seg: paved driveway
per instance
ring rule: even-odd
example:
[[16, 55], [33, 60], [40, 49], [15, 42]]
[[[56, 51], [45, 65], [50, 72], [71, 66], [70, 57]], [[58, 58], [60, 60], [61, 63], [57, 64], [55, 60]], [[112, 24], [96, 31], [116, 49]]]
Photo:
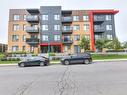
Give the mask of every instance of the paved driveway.
[[127, 95], [127, 61], [120, 61], [118, 62], [95, 62], [94, 64], [86, 65], [82, 64], [78, 65], [71, 65], [67, 66], [59, 65], [55, 65], [44, 67], [33, 67], [21, 68], [13, 66], [9, 67], [0, 67], [0, 95]]

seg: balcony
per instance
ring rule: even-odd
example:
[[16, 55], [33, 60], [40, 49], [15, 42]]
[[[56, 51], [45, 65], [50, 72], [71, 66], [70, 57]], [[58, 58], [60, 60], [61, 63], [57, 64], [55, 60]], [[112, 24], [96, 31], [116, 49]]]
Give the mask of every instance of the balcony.
[[105, 19], [104, 16], [94, 16], [94, 22], [104, 22]]
[[69, 17], [62, 17], [62, 22], [64, 23], [68, 22], [72, 22], [73, 20], [71, 16], [67, 16]]
[[63, 44], [72, 44], [74, 42], [70, 39], [63, 39]]
[[29, 15], [26, 17], [26, 21], [31, 22], [39, 22], [39, 20], [38, 15]]
[[101, 27], [103, 28], [94, 28], [94, 32], [97, 33], [101, 33], [105, 32], [105, 28]]
[[71, 34], [73, 32], [73, 28], [71, 27], [67, 28], [63, 28], [62, 31], [63, 34]]
[[39, 43], [39, 39], [37, 38], [26, 38], [26, 43], [29, 44], [38, 44]]
[[27, 28], [26, 26], [26, 32], [31, 33], [38, 33], [39, 31], [38, 27], [32, 27], [28, 26]]

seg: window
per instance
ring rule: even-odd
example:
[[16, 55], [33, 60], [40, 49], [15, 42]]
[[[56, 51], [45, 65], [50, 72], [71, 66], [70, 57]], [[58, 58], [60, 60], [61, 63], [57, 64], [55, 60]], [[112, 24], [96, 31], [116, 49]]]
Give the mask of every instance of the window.
[[80, 53], [81, 51], [80, 46], [76, 45], [74, 45], [74, 53]]
[[111, 34], [107, 34], [107, 39], [112, 40], [113, 38]]
[[60, 41], [60, 35], [54, 35], [54, 41]]
[[48, 29], [48, 25], [42, 25], [42, 29], [43, 31], [47, 31]]
[[73, 30], [77, 31], [80, 30], [80, 26], [78, 25], [74, 25], [73, 28]]
[[22, 39], [25, 43], [26, 39], [26, 35], [23, 35], [22, 38]]
[[17, 24], [14, 24], [13, 27], [13, 31], [18, 31], [20, 28], [21, 27]]
[[13, 20], [20, 20], [20, 15], [14, 15]]
[[103, 36], [98, 34], [95, 34], [95, 40], [97, 40], [103, 38]]
[[112, 30], [112, 25], [106, 25], [106, 30]]
[[73, 21], [79, 21], [79, 16], [73, 16]]
[[42, 40], [44, 41], [48, 41], [49, 39], [48, 40], [48, 35], [42, 35]]
[[89, 17], [90, 16], [86, 15], [84, 16], [83, 17], [84, 22], [85, 21], [89, 21]]
[[26, 13], [23, 17], [24, 20], [26, 20]]
[[12, 51], [14, 52], [18, 51], [19, 47], [17, 46], [12, 46]]
[[67, 26], [63, 26], [63, 30], [65, 31], [69, 31], [73, 29], [72, 28], [70, 25], [65, 25]]
[[18, 41], [19, 40], [19, 36], [17, 35], [12, 35], [12, 41]]
[[26, 46], [22, 46], [22, 51], [25, 51], [26, 50]]
[[75, 41], [79, 41], [80, 39], [80, 35], [74, 35], [74, 39]]
[[60, 15], [54, 15], [54, 20], [60, 20]]
[[54, 30], [60, 30], [60, 25], [54, 25]]
[[89, 24], [84, 24], [84, 31], [86, 31], [86, 32], [90, 30], [90, 28]]
[[112, 19], [111, 15], [106, 15], [106, 20], [112, 20]]
[[71, 41], [71, 36], [70, 35], [66, 35], [66, 37], [65, 35], [63, 40], [66, 42]]
[[88, 41], [90, 38], [90, 36], [89, 35], [85, 35], [85, 37]]
[[26, 25], [23, 25], [23, 31], [26, 31]]
[[68, 51], [72, 48], [69, 46], [64, 46], [64, 52], [70, 52]]
[[48, 15], [42, 15], [42, 20], [48, 20]]

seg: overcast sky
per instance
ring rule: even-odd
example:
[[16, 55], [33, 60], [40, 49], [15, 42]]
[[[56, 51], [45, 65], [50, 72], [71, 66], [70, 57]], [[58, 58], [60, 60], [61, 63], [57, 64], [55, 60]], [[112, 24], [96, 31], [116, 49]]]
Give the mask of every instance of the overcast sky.
[[40, 8], [40, 6], [62, 6], [62, 9], [85, 9], [83, 10], [92, 9], [112, 9], [119, 10], [119, 13], [115, 15], [116, 34], [119, 39], [121, 42], [126, 41], [127, 41], [127, 29], [126, 31], [127, 23], [126, 25], [127, 21], [127, 2], [126, 2], [127, 0], [4, 0], [0, 2], [0, 43], [8, 43], [8, 23], [9, 13], [9, 9], [32, 8]]

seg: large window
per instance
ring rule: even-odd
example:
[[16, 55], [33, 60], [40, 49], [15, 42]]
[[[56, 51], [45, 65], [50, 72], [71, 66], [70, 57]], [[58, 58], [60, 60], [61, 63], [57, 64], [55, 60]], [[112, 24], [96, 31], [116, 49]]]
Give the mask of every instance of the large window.
[[23, 17], [24, 20], [26, 20], [26, 13]]
[[84, 24], [84, 31], [86, 31], [86, 32], [90, 30], [90, 28], [89, 24]]
[[25, 51], [26, 50], [26, 46], [22, 46], [22, 51]]
[[73, 28], [74, 31], [76, 31], [80, 30], [80, 26], [78, 25], [74, 25]]
[[79, 41], [80, 39], [80, 35], [74, 35], [74, 41]]
[[106, 25], [106, 30], [112, 30], [112, 25]]
[[26, 39], [26, 35], [23, 35], [22, 38], [22, 39], [25, 43]]
[[23, 31], [26, 31], [26, 25], [24, 23], [23, 27]]
[[112, 16], [110, 15], [106, 15], [106, 20], [112, 20]]
[[107, 34], [107, 39], [112, 40], [113, 38], [111, 34]]
[[20, 20], [20, 15], [14, 15], [13, 20]]
[[13, 27], [13, 31], [18, 31], [20, 28], [19, 24], [14, 24]]
[[74, 45], [74, 53], [80, 53], [81, 51], [80, 46], [76, 45]]
[[60, 15], [56, 14], [55, 16], [54, 14], [54, 20], [60, 20]]
[[54, 25], [54, 30], [60, 30], [60, 25]]
[[79, 16], [73, 16], [73, 21], [79, 21]]
[[42, 20], [48, 20], [48, 15], [42, 15]]
[[60, 41], [60, 35], [54, 35], [54, 41]]
[[19, 41], [19, 36], [17, 35], [12, 35], [12, 41], [14, 42]]
[[48, 29], [48, 25], [42, 25], [42, 29], [43, 31], [47, 31]]
[[19, 50], [19, 47], [17, 46], [12, 46], [12, 51], [15, 52]]
[[85, 35], [85, 39], [90, 40], [90, 36], [89, 35]]
[[48, 41], [49, 39], [48, 40], [48, 35], [42, 35], [42, 40], [44, 41]]
[[84, 22], [85, 21], [89, 21], [89, 17], [90, 16], [86, 15], [84, 16], [83, 17]]
[[64, 24], [63, 29], [64, 31], [68, 31], [72, 30], [72, 27], [70, 25], [66, 25], [66, 27]]

